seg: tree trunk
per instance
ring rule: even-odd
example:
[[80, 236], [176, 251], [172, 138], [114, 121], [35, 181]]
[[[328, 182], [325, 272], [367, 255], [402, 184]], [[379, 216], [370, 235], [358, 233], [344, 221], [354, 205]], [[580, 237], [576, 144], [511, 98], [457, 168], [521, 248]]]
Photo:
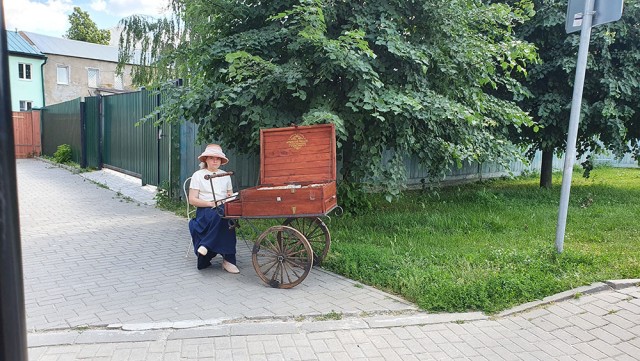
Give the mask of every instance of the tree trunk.
[[542, 151], [542, 158], [540, 176], [540, 187], [543, 188], [550, 189], [552, 185], [552, 168], [554, 152], [552, 148], [551, 150], [544, 149]]

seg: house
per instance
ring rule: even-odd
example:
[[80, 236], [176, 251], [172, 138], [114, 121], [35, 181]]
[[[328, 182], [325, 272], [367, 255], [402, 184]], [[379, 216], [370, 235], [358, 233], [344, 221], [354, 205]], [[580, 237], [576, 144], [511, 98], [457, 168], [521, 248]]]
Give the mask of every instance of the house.
[[10, 87], [11, 97], [12, 111], [16, 112], [21, 111], [27, 111], [33, 108], [39, 108], [44, 106], [43, 67], [47, 60], [46, 56], [32, 46], [26, 41], [16, 32], [8, 31], [4, 30], [6, 34], [8, 51]]
[[122, 74], [117, 74], [116, 70], [118, 59], [118, 48], [116, 47], [54, 37], [28, 32], [20, 32], [23, 38], [35, 47], [48, 58], [44, 68], [44, 97], [45, 105], [55, 104], [85, 96], [106, 95], [127, 92], [133, 90], [131, 79], [131, 65], [126, 65]]

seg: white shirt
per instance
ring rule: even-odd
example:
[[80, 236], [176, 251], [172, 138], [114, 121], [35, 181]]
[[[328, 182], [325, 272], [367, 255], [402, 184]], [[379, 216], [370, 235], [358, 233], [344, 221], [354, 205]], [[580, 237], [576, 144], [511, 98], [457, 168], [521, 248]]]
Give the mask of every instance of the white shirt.
[[228, 197], [228, 194], [233, 192], [231, 178], [229, 175], [206, 180], [204, 175], [210, 175], [224, 173], [226, 172], [219, 169], [215, 172], [211, 172], [206, 169], [202, 169], [195, 172], [192, 177], [189, 188], [199, 190], [199, 194], [198, 198], [207, 201], [214, 201], [213, 194], [211, 187], [212, 183], [215, 190], [215, 195], [217, 202]]

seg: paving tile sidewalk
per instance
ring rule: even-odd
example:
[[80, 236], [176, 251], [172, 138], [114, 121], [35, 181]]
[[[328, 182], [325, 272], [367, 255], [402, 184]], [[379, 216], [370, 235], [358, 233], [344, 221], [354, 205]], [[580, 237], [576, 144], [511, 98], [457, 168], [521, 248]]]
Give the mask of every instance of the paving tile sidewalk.
[[[242, 242], [238, 243], [240, 275], [230, 275], [220, 269], [219, 264], [202, 272], [195, 269], [195, 256], [185, 257], [188, 241], [186, 220], [153, 207], [151, 202], [153, 189], [144, 189], [134, 180], [104, 171], [76, 174], [52, 164], [32, 159], [17, 161], [28, 335], [30, 360], [317, 360], [546, 359], [586, 360], [597, 359], [640, 359], [640, 291], [635, 280], [592, 285], [509, 310], [491, 318], [480, 313], [454, 314], [425, 314], [404, 300], [320, 269], [314, 269], [302, 284], [290, 290], [273, 289], [263, 285], [251, 267], [250, 251]], [[109, 190], [95, 183], [108, 184]]]
[[308, 320], [279, 322], [269, 321], [233, 324], [180, 330], [171, 329], [131, 332], [100, 330], [47, 335], [51, 339], [58, 337], [58, 344], [46, 345], [45, 336], [29, 339], [33, 344], [29, 350], [30, 360], [278, 360], [640, 360], [640, 287], [632, 286], [616, 290], [609, 287], [604, 289], [597, 286], [592, 288], [595, 293], [572, 298], [560, 297], [563, 301], [547, 303], [522, 311], [510, 310], [503, 316], [489, 317], [479, 314], [460, 314], [354, 317], [331, 321]]

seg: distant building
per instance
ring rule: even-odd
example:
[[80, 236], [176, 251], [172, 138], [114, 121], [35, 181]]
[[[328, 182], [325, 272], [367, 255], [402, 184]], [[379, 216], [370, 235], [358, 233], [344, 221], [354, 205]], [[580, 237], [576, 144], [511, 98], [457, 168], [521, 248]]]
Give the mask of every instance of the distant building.
[[109, 46], [48, 36], [29, 32], [20, 32], [23, 38], [33, 45], [42, 53], [46, 55], [47, 61], [44, 67], [44, 97], [45, 105], [55, 104], [85, 96], [106, 95], [126, 92], [134, 90], [130, 76], [132, 65], [125, 66], [122, 74], [117, 74], [116, 69], [118, 58], [118, 48]]
[[11, 97], [12, 111], [27, 111], [33, 108], [39, 108], [44, 106], [43, 67], [47, 59], [45, 55], [36, 49], [24, 39], [17, 32], [5, 31], [7, 40], [9, 64], [9, 73]]

